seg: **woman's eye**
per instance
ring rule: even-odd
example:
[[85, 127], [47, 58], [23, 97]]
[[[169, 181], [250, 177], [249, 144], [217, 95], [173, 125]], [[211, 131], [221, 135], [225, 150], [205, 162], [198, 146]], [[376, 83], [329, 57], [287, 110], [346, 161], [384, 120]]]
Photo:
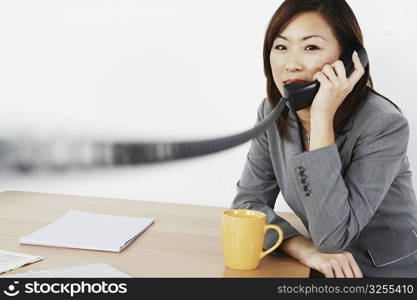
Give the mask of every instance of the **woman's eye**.
[[309, 51], [313, 50], [318, 49], [318, 47], [314, 45], [309, 45], [305, 48], [307, 49], [307, 48], [311, 47], [314, 49], [309, 48], [312, 49]]
[[282, 45], [277, 45], [276, 44], [275, 49], [279, 50], [283, 50], [285, 49], [282, 49], [286, 47]]

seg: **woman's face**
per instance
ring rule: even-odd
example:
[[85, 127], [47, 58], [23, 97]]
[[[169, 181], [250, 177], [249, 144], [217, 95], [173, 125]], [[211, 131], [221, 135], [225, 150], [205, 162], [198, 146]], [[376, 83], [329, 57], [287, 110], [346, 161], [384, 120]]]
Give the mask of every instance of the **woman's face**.
[[295, 79], [305, 81], [309, 81], [313, 80], [313, 75], [322, 69], [325, 64], [331, 64], [338, 60], [341, 54], [340, 46], [330, 27], [323, 17], [319, 14], [314, 12], [303, 13], [295, 17], [277, 37], [274, 41], [270, 54], [270, 60], [274, 81], [281, 94], [284, 95], [283, 90], [284, 81]]

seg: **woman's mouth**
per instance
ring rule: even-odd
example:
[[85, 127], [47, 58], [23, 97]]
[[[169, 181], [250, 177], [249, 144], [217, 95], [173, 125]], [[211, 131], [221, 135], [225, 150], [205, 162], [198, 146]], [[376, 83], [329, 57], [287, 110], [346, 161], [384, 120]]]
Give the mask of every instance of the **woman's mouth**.
[[283, 83], [285, 85], [289, 83], [300, 82], [307, 82], [306, 80], [296, 79], [287, 79], [289, 80], [284, 80]]

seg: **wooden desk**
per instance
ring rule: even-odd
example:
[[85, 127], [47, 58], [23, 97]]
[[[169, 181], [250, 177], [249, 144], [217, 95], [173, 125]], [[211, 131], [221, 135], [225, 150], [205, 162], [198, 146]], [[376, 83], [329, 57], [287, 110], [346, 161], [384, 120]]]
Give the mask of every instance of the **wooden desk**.
[[[310, 269], [289, 257], [266, 256], [261, 262], [257, 270], [249, 271], [237, 271], [229, 269], [224, 265], [220, 236], [221, 212], [224, 208], [114, 199], [10, 191], [0, 193], [0, 249], [43, 256], [44, 260], [4, 274], [4, 275], [76, 265], [98, 263], [108, 263], [134, 277], [308, 277]], [[26, 245], [20, 245], [18, 241], [20, 236], [29, 234], [61, 217], [71, 208], [98, 213], [155, 218], [155, 223], [122, 252], [118, 253]], [[301, 223], [293, 213], [280, 214], [305, 233]]]

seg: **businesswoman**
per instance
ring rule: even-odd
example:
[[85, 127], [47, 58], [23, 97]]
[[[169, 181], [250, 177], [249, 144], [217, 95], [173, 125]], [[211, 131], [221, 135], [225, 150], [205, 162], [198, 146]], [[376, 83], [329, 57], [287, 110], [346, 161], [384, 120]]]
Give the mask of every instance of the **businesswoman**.
[[[284, 241], [274, 254], [292, 256], [324, 277], [417, 277], [417, 206], [407, 154], [409, 131], [408, 123], [398, 107], [389, 100], [374, 91], [368, 65], [364, 69], [356, 54], [351, 55], [356, 71], [347, 79], [344, 66], [338, 59], [345, 48], [352, 44], [363, 45], [363, 36], [353, 12], [344, 0], [285, 0], [274, 14], [267, 29], [264, 42], [264, 69], [267, 81], [267, 98], [263, 100], [258, 109], [258, 122], [263, 120], [280, 101], [284, 84], [293, 81], [310, 81], [316, 79], [320, 82], [320, 88], [310, 107], [294, 112], [287, 108], [277, 121], [266, 133], [252, 141], [242, 175], [237, 184], [237, 192], [231, 208], [252, 209], [265, 212], [268, 223], [280, 225], [284, 233]], [[273, 209], [279, 192], [308, 230], [310, 237], [305, 237], [285, 220], [277, 215]], [[270, 248], [278, 237], [275, 232], [267, 231], [264, 248]]]

